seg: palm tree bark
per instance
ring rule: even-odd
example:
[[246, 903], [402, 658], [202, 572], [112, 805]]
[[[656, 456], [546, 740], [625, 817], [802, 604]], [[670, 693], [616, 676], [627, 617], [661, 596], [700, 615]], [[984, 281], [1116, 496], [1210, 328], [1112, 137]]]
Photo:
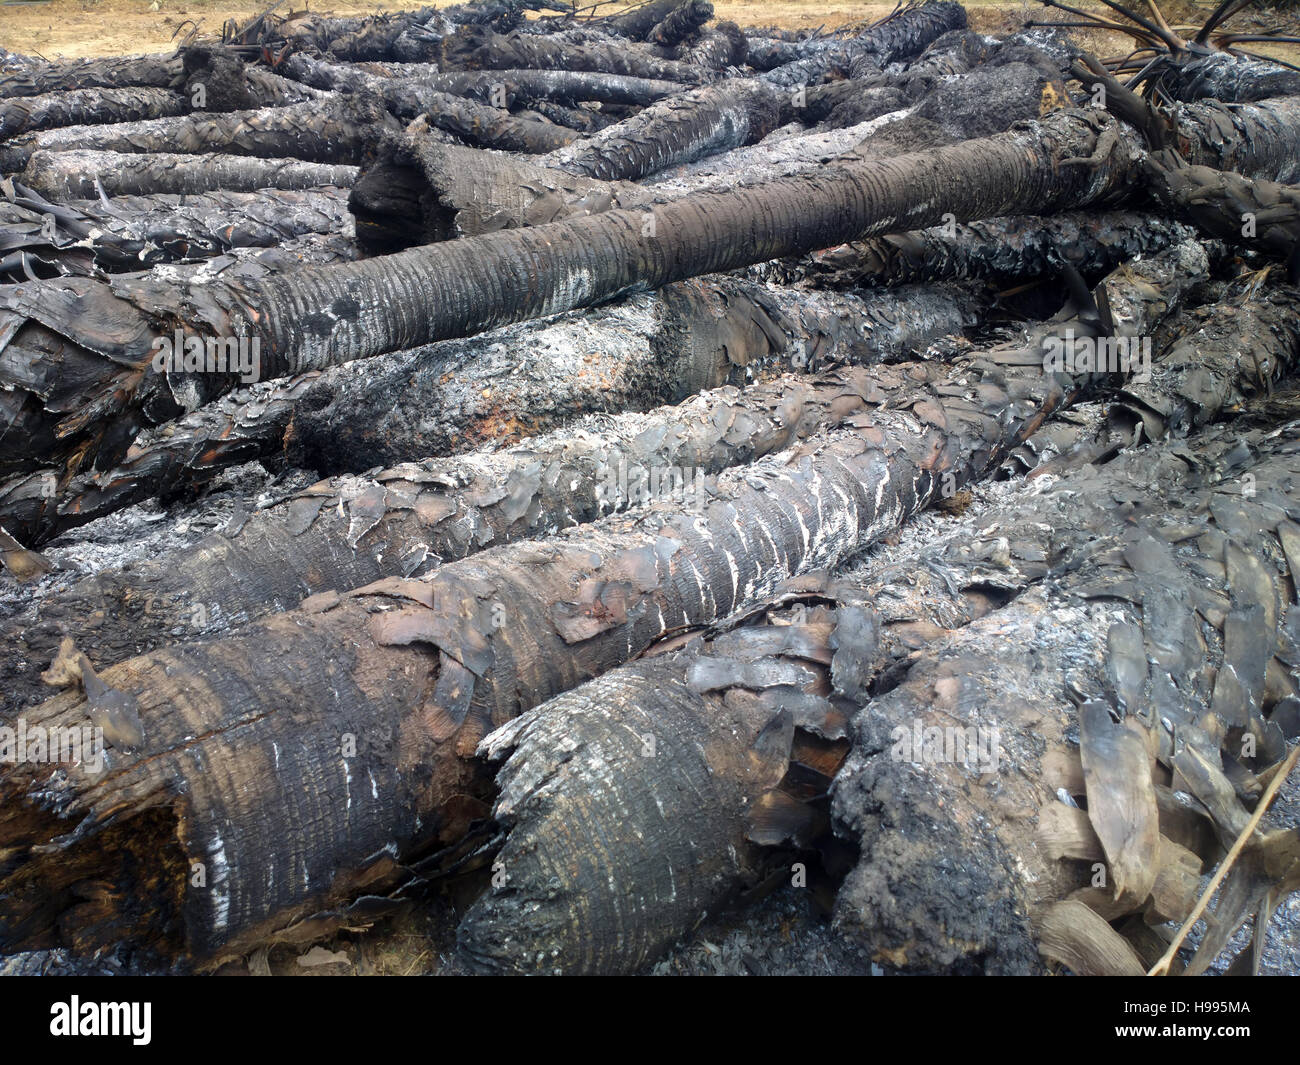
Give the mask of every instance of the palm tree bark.
[[542, 158], [541, 163], [575, 174], [605, 180], [636, 180], [699, 157], [756, 142], [778, 126], [784, 97], [777, 90], [751, 79], [729, 79], [722, 83], [680, 93], [650, 106], [637, 115], [608, 127], [599, 133]]
[[1192, 236], [1190, 228], [1156, 214], [1122, 211], [1065, 212], [1049, 217], [1019, 215], [890, 235], [836, 246], [799, 259], [774, 261], [751, 268], [749, 276], [786, 283], [798, 283], [840, 289], [932, 281], [980, 278], [1002, 283], [1050, 276], [1068, 265], [1086, 276], [1098, 276], [1113, 270], [1124, 261], [1161, 250]]
[[191, 111], [190, 98], [182, 92], [160, 87], [128, 87], [124, 88], [70, 90], [4, 100], [0, 105], [0, 141], [30, 131], [85, 124], [108, 124], [179, 116]]
[[251, 399], [235, 392], [134, 443], [120, 464], [100, 472], [86, 472], [61, 485], [54, 470], [37, 470], [0, 482], [0, 522], [12, 535], [34, 544], [150, 496], [192, 488], [234, 464], [287, 452], [288, 462], [323, 473], [354, 472], [419, 456], [445, 456], [467, 447], [507, 444], [546, 431], [580, 414], [610, 409], [643, 410], [725, 384], [755, 383], [788, 369], [819, 370], [827, 366], [898, 359], [973, 324], [988, 299], [953, 288], [904, 288], [870, 297], [808, 295], [723, 277], [683, 283], [605, 309], [497, 330], [485, 335], [394, 355], [384, 366], [339, 367], [290, 388], [271, 402], [259, 388]]
[[139, 270], [155, 263], [200, 261], [237, 247], [268, 247], [305, 234], [346, 233], [350, 221], [345, 190], [323, 188], [306, 191], [263, 190], [255, 193], [214, 192], [186, 195], [121, 196], [109, 201], [87, 201], [53, 204], [19, 184], [12, 204], [26, 211], [39, 224], [45, 215], [55, 219], [55, 233], [42, 244], [28, 244], [32, 253], [55, 263], [64, 247], [80, 257], [89, 248], [96, 266], [108, 271]]
[[8, 99], [37, 96], [47, 93], [81, 89], [107, 90], [128, 87], [167, 87], [181, 72], [181, 59], [172, 53], [152, 55], [85, 59], [55, 62], [41, 60], [27, 65], [20, 71], [0, 75], [0, 98]]
[[[94, 459], [102, 469], [118, 461], [138, 429], [194, 408], [231, 389], [232, 374], [154, 371], [150, 340], [176, 332], [259, 344], [261, 379], [291, 375], [583, 306], [623, 293], [883, 233], [1026, 211], [1046, 213], [1114, 200], [1129, 192], [1142, 154], [1132, 135], [1104, 113], [1070, 111], [998, 136], [895, 158], [851, 161], [785, 179], [683, 198], [648, 211], [620, 210], [512, 231], [491, 233], [331, 268], [306, 268], [251, 284], [161, 287], [117, 282], [111, 289], [83, 279], [58, 279], [0, 292], [9, 341], [0, 358], [0, 399], [8, 428], [0, 438], [0, 469], [14, 473], [65, 462], [70, 473]], [[1232, 110], [1188, 105], [1180, 115], [1191, 153], [1246, 172], [1286, 175], [1300, 168], [1300, 98]], [[36, 353], [47, 343], [69, 352], [59, 365]]]
[[[1149, 447], [1067, 476], [1035, 497], [979, 518], [978, 535], [967, 529], [901, 564], [891, 579], [867, 582], [865, 600], [890, 604], [897, 622], [933, 633], [898, 687], [868, 703], [852, 722], [853, 751], [833, 790], [836, 829], [862, 850], [836, 901], [836, 925], [889, 964], [924, 971], [1029, 972], [1037, 951], [1084, 974], [1139, 974], [1153, 962], [1146, 927], [1185, 919], [1200, 892], [1200, 876], [1248, 821], [1243, 799], [1259, 792], [1259, 778], [1286, 753], [1286, 739], [1265, 711], [1296, 692], [1285, 665], [1297, 652], [1280, 626], [1288, 572], [1294, 576], [1295, 525], [1282, 515], [1297, 499], [1294, 439], [1270, 426], [1243, 435], [1239, 425], [1203, 431], [1188, 465], [1189, 441]], [[1208, 963], [1269, 887], [1295, 890], [1293, 831], [1254, 836], [1236, 882], [1241, 892], [1228, 891], [1197, 963]], [[996, 730], [1000, 755], [995, 787], [976, 785], [977, 767], [917, 751], [911, 737], [953, 728]], [[933, 609], [957, 588], [996, 587], [1007, 603], [955, 631]], [[931, 569], [940, 575], [927, 597], [918, 595], [912, 576]], [[1274, 414], [1295, 418], [1295, 394]]]
[[290, 157], [316, 162], [358, 164], [375, 137], [384, 128], [396, 129], [399, 125], [375, 101], [343, 97], [245, 112], [208, 113], [100, 126], [74, 126], [22, 135], [0, 145], [0, 172], [10, 173], [22, 170], [36, 150], [61, 151], [84, 149], [129, 152], [180, 152], [193, 154], [208, 151], [273, 158]]
[[[488, 549], [418, 581], [384, 581], [347, 595], [321, 593], [293, 611], [220, 640], [155, 652], [104, 671], [104, 708], [70, 691], [23, 715], [28, 726], [46, 727], [101, 716], [112, 744], [103, 775], [83, 766], [17, 764], [0, 772], [0, 844], [12, 855], [1, 885], [0, 941], [10, 950], [49, 934], [56, 915], [61, 938], [79, 950], [124, 937], [210, 965], [261, 940], [305, 940], [374, 912], [375, 896], [410, 879], [405, 866], [462, 835], [486, 811], [486, 783], [470, 759], [490, 728], [633, 657], [671, 631], [703, 626], [759, 604], [793, 576], [836, 565], [938, 497], [949, 478], [957, 485], [995, 468], [1000, 457], [1095, 378], [1043, 373], [1041, 336], [1032, 333], [1026, 346], [1012, 344], [969, 360], [963, 389], [917, 386], [905, 378], [880, 407], [794, 449], [710, 481], [698, 507], [656, 502], [631, 519], [606, 519], [566, 537]], [[1205, 274], [1204, 253], [1193, 244], [1109, 279], [1109, 307], [1126, 330], [1142, 334]], [[165, 860], [125, 863], [115, 838], [123, 832]], [[79, 905], [76, 886], [89, 879], [116, 884], [111, 897]], [[53, 673], [71, 679], [66, 655]], [[1072, 322], [1086, 337], [1088, 318]], [[295, 839], [291, 855], [277, 841]]]
[[456, 932], [461, 956], [475, 971], [607, 975], [635, 972], [654, 960], [702, 919], [785, 865], [786, 873], [828, 826], [825, 795], [848, 748], [843, 727], [858, 706], [839, 691], [848, 655], [869, 653], [872, 629], [863, 611], [804, 610], [709, 640], [705, 646], [633, 663], [557, 697], [490, 734], [480, 747], [480, 757], [505, 763], [498, 773], [493, 818], [505, 840], [492, 862], [493, 884], [466, 912]]
[[[674, 470], [690, 481], [760, 458], [879, 404], [877, 376], [862, 368], [845, 368], [812, 379], [786, 376], [740, 389], [728, 385], [654, 411], [591, 418], [503, 451], [401, 464], [370, 476], [345, 475], [328, 479], [200, 542], [197, 546], [120, 571], [104, 572], [52, 592], [5, 623], [6, 649], [0, 669], [8, 712], [49, 696], [38, 675], [52, 659], [63, 636], [74, 635], [98, 669], [185, 637], [209, 639], [329, 589], [356, 587], [387, 577], [411, 577], [483, 549], [587, 522], [640, 505], [650, 496], [651, 476]], [[142, 449], [122, 467], [77, 486], [80, 493], [61, 505], [68, 522], [112, 511], [139, 482], [177, 483], [180, 463], [192, 484], [234, 452], [255, 458], [260, 438], [283, 435], [296, 400], [315, 374], [274, 386], [258, 386], [237, 406], [233, 396], [178, 423], [175, 433]]]
[[482, 26], [467, 26], [443, 40], [441, 60], [445, 70], [492, 70], [519, 69], [588, 71], [688, 84], [698, 84], [710, 79], [710, 72], [694, 64], [660, 58], [645, 46], [596, 42], [585, 44], [570, 44], [557, 38], [518, 34], [502, 35]]
[[72, 149], [34, 152], [22, 173], [22, 184], [56, 202], [97, 198], [101, 189], [107, 197], [164, 194], [194, 194], [211, 191], [252, 192], [261, 189], [302, 190], [322, 186], [351, 187], [360, 168], [349, 164], [308, 162], [287, 158], [260, 158], [221, 153], [208, 154], [144, 153]]

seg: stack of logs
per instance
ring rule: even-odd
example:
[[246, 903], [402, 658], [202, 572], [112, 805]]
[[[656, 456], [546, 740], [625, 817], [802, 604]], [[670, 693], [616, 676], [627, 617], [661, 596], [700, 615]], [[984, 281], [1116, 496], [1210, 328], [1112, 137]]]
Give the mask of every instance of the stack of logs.
[[[1300, 884], [1300, 832], [1263, 820], [1300, 726], [1300, 391], [1300, 73], [1225, 52], [1177, 56], [1184, 85], [1241, 87], [1156, 108], [1054, 30], [981, 37], [952, 0], [908, 6], [875, 24], [816, 36], [718, 23], [709, 0], [652, 0], [604, 17], [512, 0], [359, 19], [266, 16], [168, 55], [52, 62], [7, 54], [0, 61], [0, 685], [0, 955], [127, 947], [145, 968], [206, 971], [277, 943], [298, 949], [415, 906], [457, 906], [456, 963], [477, 971], [632, 973], [654, 963], [708, 913], [804, 884], [839, 932], [879, 964], [920, 971], [1139, 973], [1162, 962], [1216, 868], [1224, 875], [1195, 952], [1173, 950], [1175, 970], [1205, 971], [1252, 916], [1255, 942], [1231, 965], [1256, 970], [1272, 909]], [[78, 546], [136, 514], [174, 524], [160, 551], [120, 566]], [[216, 532], [184, 535], [242, 476], [264, 486]]]

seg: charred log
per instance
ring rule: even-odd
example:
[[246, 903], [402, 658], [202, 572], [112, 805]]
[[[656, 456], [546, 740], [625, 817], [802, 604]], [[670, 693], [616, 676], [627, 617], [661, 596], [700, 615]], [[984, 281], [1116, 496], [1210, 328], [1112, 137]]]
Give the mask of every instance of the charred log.
[[[1128, 188], [1141, 153], [1109, 115], [1060, 111], [1044, 121], [999, 136], [908, 156], [850, 162], [791, 178], [683, 198], [645, 212], [621, 210], [507, 232], [485, 234], [343, 266], [304, 270], [254, 283], [171, 288], [116, 281], [111, 288], [81, 279], [59, 279], [15, 287], [0, 295], [12, 322], [0, 367], [8, 429], [0, 440], [0, 469], [12, 474], [64, 463], [69, 475], [93, 460], [103, 469], [117, 462], [138, 430], [194, 408], [231, 389], [231, 374], [197, 372], [173, 361], [155, 370], [156, 337], [192, 333], [200, 349], [208, 340], [258, 345], [262, 379], [291, 375], [594, 303], [635, 286], [657, 287], [682, 279], [889, 231], [939, 223], [946, 213], [959, 221], [1029, 210], [1045, 213], [1114, 199]], [[1300, 136], [1300, 123], [1288, 126], [1289, 102], [1237, 109], [1229, 127], [1219, 123], [1200, 151], [1247, 173], [1300, 168], [1300, 154], [1283, 154]], [[114, 322], [111, 338], [75, 323]], [[50, 344], [64, 354], [57, 360], [27, 353]], [[1190, 106], [1183, 117], [1185, 132], [1201, 114]]]
[[[980, 474], [1092, 378], [1043, 374], [1038, 352], [1012, 347], [989, 355], [983, 384], [956, 397], [926, 387], [793, 451], [716, 478], [697, 514], [656, 503], [632, 521], [607, 519], [569, 537], [490, 549], [417, 581], [389, 581], [346, 595], [323, 595], [225, 640], [155, 652], [103, 672], [108, 707], [126, 707], [140, 723], [129, 743], [109, 715], [107, 777], [88, 766], [15, 765], [0, 772], [0, 841], [12, 856], [3, 877], [3, 944], [11, 950], [57, 937], [81, 950], [128, 935], [163, 952], [182, 952], [209, 964], [258, 941], [308, 938], [382, 910], [356, 896], [377, 894], [410, 877], [406, 867], [438, 843], [455, 842], [484, 811], [485, 786], [467, 760], [490, 728], [627, 660], [669, 632], [708, 624], [763, 601], [790, 577], [838, 563], [938, 496], [947, 473], [959, 484]], [[1135, 285], [1119, 281], [1109, 303], [1138, 332], [1196, 280], [1198, 248], [1141, 265], [1148, 276]], [[60, 695], [25, 716], [28, 726], [72, 725], [102, 709], [90, 690]], [[78, 886], [90, 877], [113, 885], [87, 905], [77, 901]], [[268, 843], [288, 832], [302, 842], [291, 857]], [[123, 861], [123, 833], [153, 861]], [[193, 861], [205, 868], [205, 887], [190, 876]]]
[[251, 192], [261, 189], [303, 190], [323, 186], [351, 187], [359, 169], [352, 165], [306, 162], [296, 159], [257, 158], [226, 154], [193, 155], [77, 150], [37, 151], [33, 153], [22, 174], [23, 184], [55, 202], [92, 199], [99, 195], [124, 196], [163, 194], [196, 194], [210, 191]]
[[0, 172], [22, 171], [34, 152], [84, 149], [126, 152], [166, 152], [197, 153], [215, 151], [233, 155], [297, 158], [314, 162], [359, 163], [381, 129], [398, 126], [376, 101], [357, 98], [341, 98], [247, 112], [200, 114], [102, 126], [70, 127], [23, 135], [0, 145]]

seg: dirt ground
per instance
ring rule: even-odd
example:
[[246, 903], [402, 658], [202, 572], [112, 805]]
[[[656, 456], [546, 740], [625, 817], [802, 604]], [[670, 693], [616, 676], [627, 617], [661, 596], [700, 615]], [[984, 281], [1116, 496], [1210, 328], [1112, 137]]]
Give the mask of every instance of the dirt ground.
[[[0, 0], [0, 46], [15, 52], [65, 58], [164, 51], [173, 46], [176, 35], [186, 33], [197, 23], [202, 33], [217, 35], [226, 20], [243, 21], [265, 10], [269, 2], [233, 2], [229, 0]], [[718, 18], [737, 21], [742, 26], [774, 25], [798, 29], [828, 27], [879, 18], [893, 9], [890, 3], [827, 3], [823, 0], [713, 0]], [[965, 0], [972, 28], [984, 33], [1005, 33], [1019, 28], [1029, 19], [1050, 17], [1051, 13], [1039, 3], [1028, 0]], [[419, 0], [387, 3], [301, 3], [301, 7], [335, 15], [369, 14], [420, 7]], [[1176, 0], [1164, 6], [1172, 23], [1190, 23], [1202, 20], [1212, 4]], [[287, 0], [279, 13], [300, 9], [295, 0]], [[1094, 0], [1084, 0], [1083, 8], [1105, 10]], [[1110, 48], [1120, 47], [1112, 34]], [[611, 4], [609, 10], [616, 11], [623, 5]]]

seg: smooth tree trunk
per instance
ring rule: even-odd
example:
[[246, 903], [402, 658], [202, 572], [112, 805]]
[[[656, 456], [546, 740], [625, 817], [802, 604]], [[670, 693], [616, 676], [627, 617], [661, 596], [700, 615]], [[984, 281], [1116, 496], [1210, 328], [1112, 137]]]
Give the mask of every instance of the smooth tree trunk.
[[[5, 949], [49, 941], [56, 916], [61, 941], [79, 951], [123, 938], [209, 966], [265, 940], [301, 942], [386, 910], [377, 896], [410, 880], [409, 864], [458, 839], [487, 812], [488, 784], [471, 757], [485, 734], [529, 708], [629, 660], [667, 634], [710, 624], [758, 605], [790, 578], [837, 565], [954, 487], [995, 469], [1001, 457], [1101, 375], [1043, 372], [1041, 336], [972, 357], [963, 389], [918, 386], [904, 374], [881, 406], [788, 451], [712, 479], [693, 500], [667, 495], [634, 516], [604, 519], [567, 536], [488, 549], [417, 580], [386, 580], [351, 593], [319, 593], [293, 612], [265, 620], [223, 640], [183, 645], [115, 665], [94, 681], [24, 713], [25, 728], [99, 721], [110, 744], [104, 766], [19, 763], [0, 772], [0, 842], [11, 856], [3, 881]], [[1114, 328], [1142, 334], [1205, 274], [1204, 253], [1191, 244], [1107, 281]], [[49, 672], [51, 681], [76, 684], [81, 654], [70, 640]], [[114, 842], [123, 831], [156, 859], [137, 864]], [[87, 878], [117, 886], [84, 903], [77, 896]], [[1095, 340], [1097, 322], [1069, 320], [1085, 340]], [[285, 837], [299, 841], [291, 855], [278, 846]]]

